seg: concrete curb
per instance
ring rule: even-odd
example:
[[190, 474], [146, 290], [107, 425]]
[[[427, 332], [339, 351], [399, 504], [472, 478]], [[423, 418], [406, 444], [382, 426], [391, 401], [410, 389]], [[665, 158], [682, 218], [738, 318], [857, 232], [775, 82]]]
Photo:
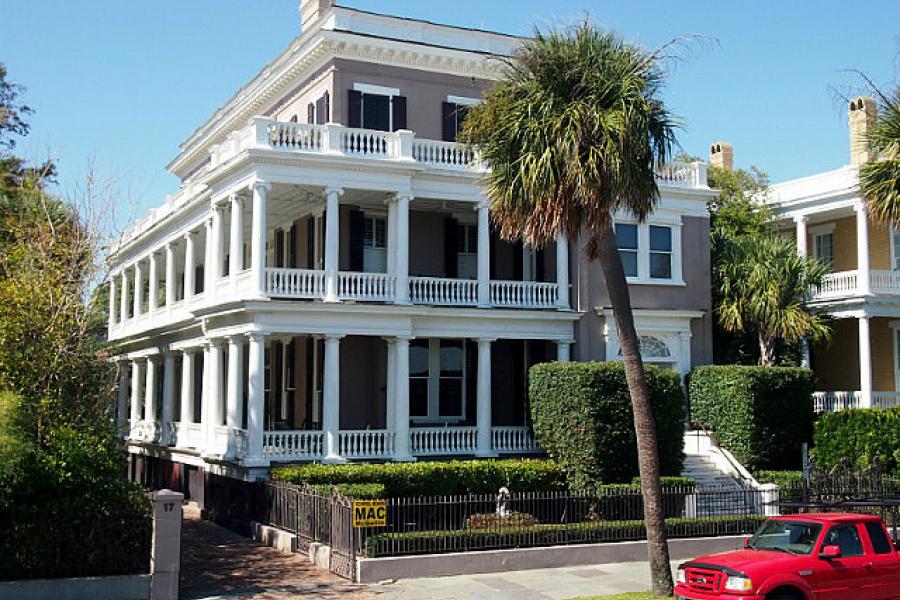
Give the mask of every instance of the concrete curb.
[[93, 600], [145, 600], [150, 597], [150, 575], [133, 575], [125, 576], [24, 580], [0, 582], [0, 600], [82, 600], [86, 598]]

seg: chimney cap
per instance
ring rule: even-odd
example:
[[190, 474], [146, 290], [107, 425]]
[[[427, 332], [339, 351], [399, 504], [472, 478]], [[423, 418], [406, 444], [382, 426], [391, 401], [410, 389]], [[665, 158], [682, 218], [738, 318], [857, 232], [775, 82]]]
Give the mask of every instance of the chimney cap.
[[733, 145], [724, 141], [715, 141], [710, 146], [710, 156], [709, 160], [712, 165], [729, 171], [733, 170], [733, 160], [734, 152]]

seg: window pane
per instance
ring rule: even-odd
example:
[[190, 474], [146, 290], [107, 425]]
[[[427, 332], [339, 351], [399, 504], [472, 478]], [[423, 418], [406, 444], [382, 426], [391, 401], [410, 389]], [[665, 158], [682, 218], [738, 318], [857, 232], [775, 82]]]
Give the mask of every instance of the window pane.
[[672, 248], [672, 231], [670, 227], [654, 226], [650, 226], [650, 251], [658, 251], [671, 252]]
[[409, 360], [410, 364], [409, 372], [411, 377], [428, 377], [429, 369], [429, 359], [428, 340], [413, 340], [410, 344], [410, 356]]
[[615, 225], [615, 230], [617, 243], [617, 247], [621, 249], [629, 249], [636, 250], [638, 247], [637, 225], [633, 224], [627, 224], [619, 223]]
[[894, 231], [893, 234], [894, 259], [895, 263], [894, 265], [894, 269], [900, 269], [900, 231]]
[[884, 529], [880, 523], [868, 522], [865, 525], [871, 540], [873, 548], [876, 554], [888, 554], [892, 553], [893, 549], [892, 545], [887, 536]]
[[838, 545], [841, 551], [841, 555], [845, 557], [852, 556], [861, 556], [863, 553], [862, 545], [855, 525], [844, 525], [833, 527], [826, 536], [825, 545]]
[[411, 417], [428, 417], [428, 382], [427, 378], [415, 378], [410, 380], [410, 401], [409, 408]]
[[626, 277], [638, 277], [638, 269], [637, 252], [631, 251], [620, 251], [620, 256]]
[[455, 340], [441, 340], [440, 361], [440, 369], [441, 377], [462, 377], [464, 361], [463, 341]]
[[389, 130], [390, 121], [389, 120], [390, 100], [389, 96], [371, 94], [363, 94], [363, 115], [362, 124], [363, 128], [385, 131]]
[[462, 379], [443, 379], [440, 381], [439, 414], [443, 417], [455, 417], [462, 416]]
[[653, 278], [667, 279], [671, 278], [671, 254], [667, 253], [650, 253], [650, 277]]

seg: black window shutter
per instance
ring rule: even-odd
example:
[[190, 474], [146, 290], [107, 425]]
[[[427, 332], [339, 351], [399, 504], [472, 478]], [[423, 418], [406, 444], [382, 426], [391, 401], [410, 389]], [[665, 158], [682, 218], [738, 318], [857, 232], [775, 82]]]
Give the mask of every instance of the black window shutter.
[[307, 124], [315, 124], [315, 106], [313, 103], [309, 103], [308, 107]]
[[458, 247], [459, 225], [456, 219], [447, 216], [444, 221], [444, 238], [445, 260], [445, 277], [450, 278], [454, 278], [458, 277]]
[[330, 116], [330, 93], [326, 91], [323, 95], [323, 104], [322, 123], [328, 123], [331, 121]]
[[204, 292], [205, 278], [204, 265], [200, 265], [195, 268], [195, 278], [194, 293], [197, 294]]
[[449, 102], [443, 102], [442, 107], [442, 137], [443, 141], [454, 142], [456, 141], [457, 128], [456, 121], [456, 111], [457, 105]]
[[513, 244], [513, 280], [522, 281], [524, 273], [523, 265], [524, 259], [524, 244], [520, 241], [518, 241]]
[[295, 222], [291, 227], [290, 232], [290, 244], [288, 250], [289, 259], [288, 266], [291, 268], [298, 268], [297, 257], [298, 228]]
[[535, 265], [536, 263], [535, 274], [535, 281], [541, 282], [545, 282], [545, 266], [546, 254], [544, 249], [536, 250]]
[[284, 232], [280, 229], [275, 229], [275, 268], [284, 268]]
[[400, 96], [395, 96], [392, 98], [393, 126], [393, 131], [404, 129], [407, 129], [407, 101], [406, 97]]
[[361, 127], [362, 121], [362, 93], [355, 90], [349, 90], [348, 95], [348, 127], [355, 128]]
[[363, 245], [365, 224], [363, 212], [357, 209], [350, 210], [349, 221], [350, 245], [350, 270], [356, 272], [362, 272], [364, 267], [363, 252]]
[[310, 215], [307, 220], [307, 269], [315, 269], [315, 262], [315, 217]]

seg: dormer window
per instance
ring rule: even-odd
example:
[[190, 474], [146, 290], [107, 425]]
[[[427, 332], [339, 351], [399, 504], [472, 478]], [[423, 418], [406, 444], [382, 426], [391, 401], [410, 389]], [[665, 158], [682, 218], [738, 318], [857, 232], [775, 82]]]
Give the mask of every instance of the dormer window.
[[363, 84], [354, 84], [353, 89], [349, 91], [349, 110], [348, 127], [360, 128], [383, 131], [395, 131], [407, 128], [407, 107], [406, 98], [400, 95], [399, 89]]

